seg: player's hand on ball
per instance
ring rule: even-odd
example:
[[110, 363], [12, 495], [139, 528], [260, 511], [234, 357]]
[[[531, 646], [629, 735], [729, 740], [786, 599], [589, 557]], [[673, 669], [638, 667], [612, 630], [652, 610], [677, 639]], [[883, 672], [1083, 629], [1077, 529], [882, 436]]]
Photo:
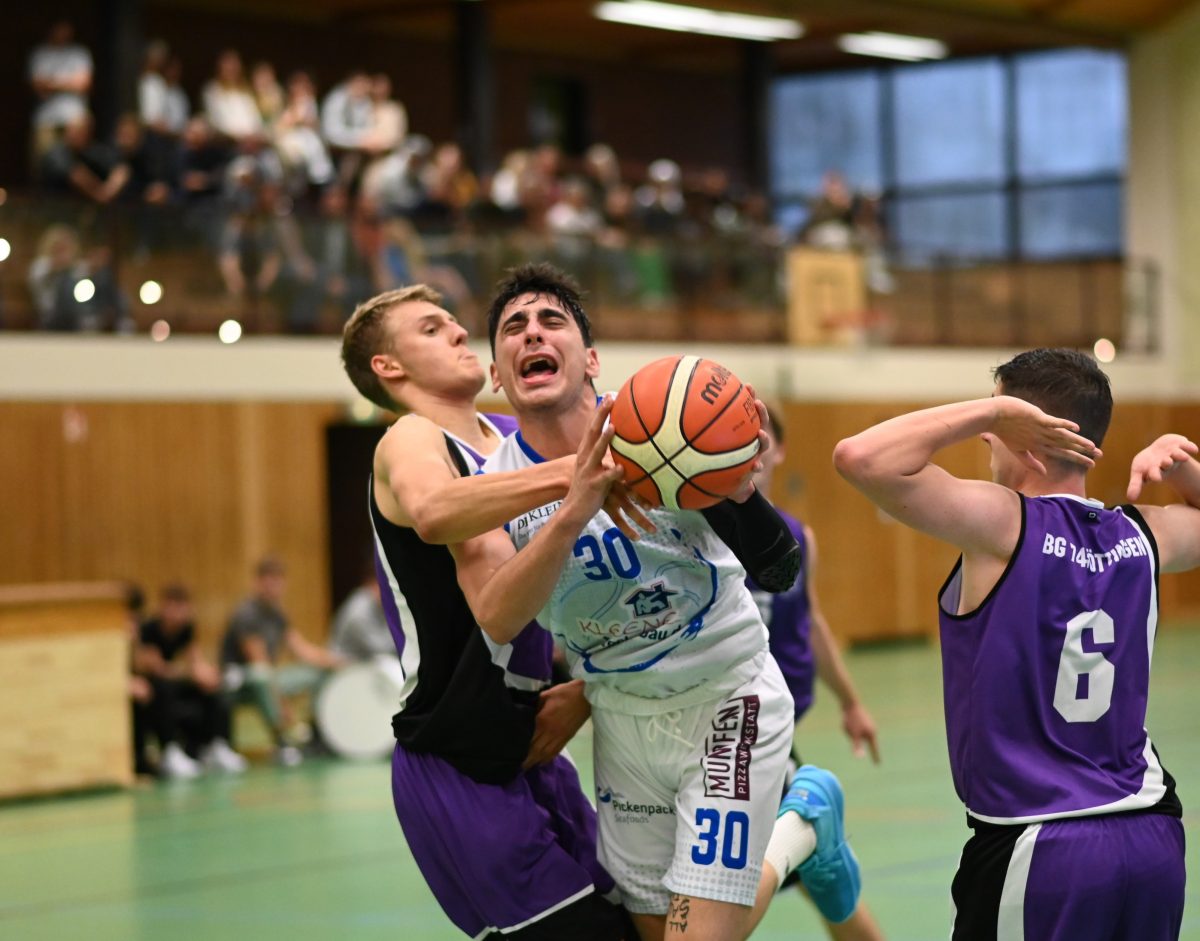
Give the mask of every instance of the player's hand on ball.
[[754, 481], [763, 468], [761, 460], [762, 455], [770, 449], [770, 437], [767, 432], [769, 425], [769, 417], [765, 404], [756, 396], [752, 387], [747, 386], [747, 390], [753, 399], [755, 408], [759, 417], [759, 429], [757, 433], [758, 445], [757, 458], [747, 471], [740, 485], [728, 498], [738, 503], [743, 503], [751, 497], [756, 489]]
[[603, 508], [621, 532], [631, 540], [638, 540], [643, 533], [656, 533], [656, 527], [647, 516], [641, 499], [619, 480], [613, 485], [604, 501]]
[[599, 512], [615, 483], [621, 480], [624, 472], [609, 456], [608, 447], [615, 430], [605, 424], [613, 406], [613, 396], [605, 394], [591, 419], [578, 449], [574, 475], [570, 488], [559, 512], [568, 514], [582, 526]]
[[1158, 483], [1178, 467], [1192, 459], [1200, 449], [1194, 442], [1179, 434], [1165, 434], [1156, 439], [1153, 443], [1138, 453], [1132, 461], [1130, 480], [1127, 489], [1127, 499], [1134, 500], [1139, 498], [1146, 481]]

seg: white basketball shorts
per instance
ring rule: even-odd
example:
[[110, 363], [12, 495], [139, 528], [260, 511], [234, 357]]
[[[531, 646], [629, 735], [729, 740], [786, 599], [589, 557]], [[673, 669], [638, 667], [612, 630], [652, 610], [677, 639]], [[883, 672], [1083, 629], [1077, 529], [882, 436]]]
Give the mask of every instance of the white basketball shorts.
[[600, 861], [614, 878], [629, 912], [666, 914], [672, 893], [751, 906], [756, 896], [765, 851], [776, 818], [793, 737], [792, 699], [774, 659], [765, 651], [754, 658], [755, 674], [731, 692], [696, 705], [653, 715], [632, 715], [607, 709], [593, 709]]

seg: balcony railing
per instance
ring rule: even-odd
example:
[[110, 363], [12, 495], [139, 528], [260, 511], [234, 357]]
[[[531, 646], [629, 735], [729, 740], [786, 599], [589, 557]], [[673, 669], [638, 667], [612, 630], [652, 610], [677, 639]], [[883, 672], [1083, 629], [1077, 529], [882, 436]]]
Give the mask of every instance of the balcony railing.
[[[611, 229], [596, 237], [554, 237], [481, 214], [453, 226], [403, 218], [382, 218], [276, 205], [240, 213], [219, 202], [185, 207], [108, 206], [11, 195], [0, 208], [0, 329], [212, 334], [231, 319], [248, 333], [337, 333], [356, 303], [379, 291], [422, 280], [436, 286], [465, 323], [479, 331], [491, 288], [506, 268], [527, 260], [550, 260], [577, 276], [601, 337], [632, 340], [777, 343], [795, 336], [789, 323], [788, 251], [763, 230], [748, 228], [721, 235], [653, 237]], [[1039, 345], [1090, 347], [1101, 336], [1126, 349], [1158, 349], [1160, 278], [1153, 264], [1115, 259], [973, 263], [950, 259], [923, 267], [896, 267], [881, 254], [866, 260], [861, 304], [813, 300], [824, 308], [809, 312], [822, 326], [820, 343], [1015, 347]]]

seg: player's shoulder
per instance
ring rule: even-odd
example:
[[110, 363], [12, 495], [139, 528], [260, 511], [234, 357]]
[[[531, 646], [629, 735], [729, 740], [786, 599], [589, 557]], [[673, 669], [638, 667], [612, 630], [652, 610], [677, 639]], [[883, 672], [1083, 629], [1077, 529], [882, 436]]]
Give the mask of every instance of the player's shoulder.
[[480, 414], [485, 419], [499, 432], [502, 437], [506, 437], [510, 436], [517, 430], [518, 426], [517, 420], [514, 416], [502, 413], [485, 412]]
[[516, 435], [510, 434], [502, 440], [495, 450], [487, 457], [482, 466], [483, 473], [515, 470], [530, 466], [533, 462], [521, 447]]

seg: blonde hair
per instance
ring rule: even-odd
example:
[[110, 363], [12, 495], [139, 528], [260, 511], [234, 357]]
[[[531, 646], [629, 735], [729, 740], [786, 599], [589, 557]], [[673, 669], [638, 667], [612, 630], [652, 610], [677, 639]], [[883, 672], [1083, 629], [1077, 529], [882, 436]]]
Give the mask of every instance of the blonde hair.
[[372, 358], [382, 352], [389, 338], [386, 322], [386, 313], [400, 305], [416, 301], [422, 301], [442, 306], [442, 295], [434, 289], [422, 283], [381, 293], [359, 305], [344, 326], [341, 358], [348, 377], [359, 393], [376, 405], [386, 410], [395, 411], [400, 408], [371, 366]]

